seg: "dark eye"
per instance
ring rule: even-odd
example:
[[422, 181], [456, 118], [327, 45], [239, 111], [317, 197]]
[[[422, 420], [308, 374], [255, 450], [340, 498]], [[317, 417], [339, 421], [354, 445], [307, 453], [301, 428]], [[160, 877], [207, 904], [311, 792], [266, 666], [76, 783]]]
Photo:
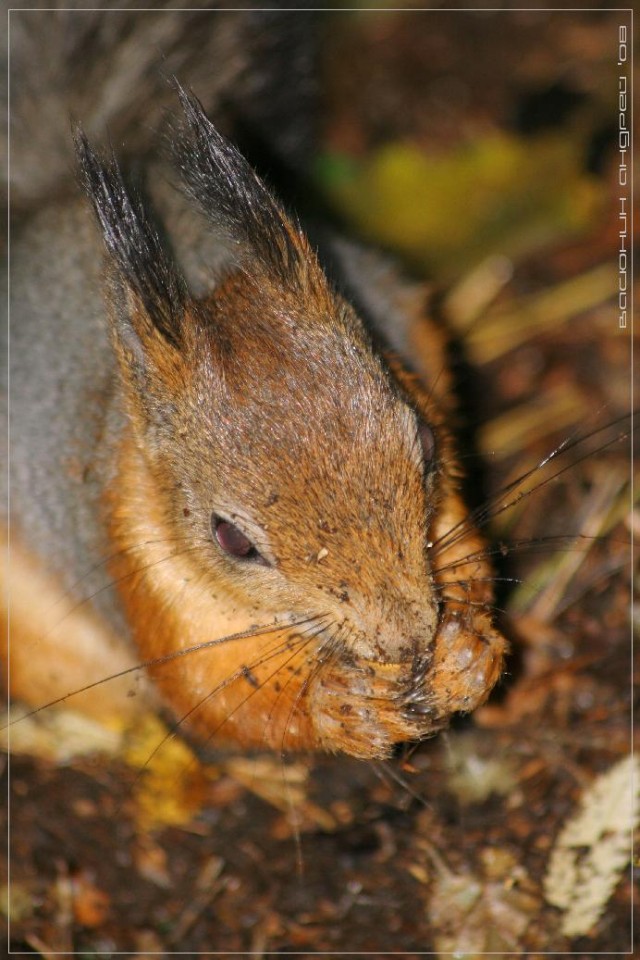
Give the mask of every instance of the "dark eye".
[[426, 467], [428, 467], [433, 459], [435, 451], [435, 438], [432, 430], [425, 422], [420, 422], [418, 426], [418, 435]]
[[250, 539], [234, 524], [214, 514], [211, 519], [212, 535], [222, 551], [227, 555], [244, 560], [249, 560], [266, 564], [265, 560]]

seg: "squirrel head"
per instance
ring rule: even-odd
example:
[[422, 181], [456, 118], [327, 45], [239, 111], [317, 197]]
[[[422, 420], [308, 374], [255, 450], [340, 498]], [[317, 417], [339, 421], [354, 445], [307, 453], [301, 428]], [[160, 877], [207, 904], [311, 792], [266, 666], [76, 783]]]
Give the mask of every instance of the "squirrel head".
[[[111, 331], [127, 409], [139, 450], [165, 507], [166, 520], [175, 538], [191, 544], [198, 578], [252, 613], [254, 622], [275, 617], [310, 617], [327, 626], [317, 642], [318, 657], [327, 657], [341, 678], [352, 668], [357, 689], [378, 671], [392, 670], [384, 694], [403, 722], [370, 739], [372, 753], [387, 753], [394, 740], [429, 732], [441, 723], [432, 691], [423, 682], [436, 657], [435, 637], [443, 622], [441, 592], [429, 562], [429, 544], [443, 496], [447, 438], [432, 402], [418, 390], [409, 390], [376, 352], [358, 315], [330, 286], [297, 222], [288, 217], [241, 155], [213, 127], [194, 98], [180, 91], [187, 124], [173, 151], [188, 195], [231, 253], [207, 296], [194, 299], [140, 201], [132, 198], [115, 163], [103, 164], [81, 135], [77, 141], [83, 177], [102, 229], [110, 262]], [[318, 671], [297, 698], [317, 698], [316, 746], [340, 747], [333, 707], [326, 704], [331, 679]]]

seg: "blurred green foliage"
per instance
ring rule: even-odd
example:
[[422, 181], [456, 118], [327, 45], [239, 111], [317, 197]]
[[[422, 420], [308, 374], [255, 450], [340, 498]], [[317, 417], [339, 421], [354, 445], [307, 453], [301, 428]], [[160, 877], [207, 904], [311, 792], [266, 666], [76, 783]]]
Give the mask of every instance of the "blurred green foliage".
[[317, 175], [321, 188], [336, 210], [361, 236], [399, 253], [420, 269], [443, 281], [453, 278], [485, 256], [500, 253], [516, 259], [550, 244], [593, 228], [606, 202], [606, 190], [602, 182], [584, 172], [584, 147], [579, 138], [556, 133], [529, 139], [494, 131], [482, 139], [458, 145], [448, 153], [429, 154], [408, 142], [390, 142], [361, 160], [337, 153], [326, 153], [318, 160]]

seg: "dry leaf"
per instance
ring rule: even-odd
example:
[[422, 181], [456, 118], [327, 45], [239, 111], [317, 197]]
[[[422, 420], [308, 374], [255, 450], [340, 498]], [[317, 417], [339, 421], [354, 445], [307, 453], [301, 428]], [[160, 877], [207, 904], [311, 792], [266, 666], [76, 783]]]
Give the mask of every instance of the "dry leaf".
[[95, 928], [103, 925], [107, 919], [110, 907], [110, 897], [106, 892], [95, 885], [87, 871], [82, 871], [71, 877], [72, 903], [73, 915], [76, 922], [84, 927]]
[[123, 755], [124, 761], [141, 772], [135, 788], [136, 820], [140, 828], [146, 831], [168, 825], [185, 825], [198, 813], [205, 799], [207, 775], [195, 755], [184, 742], [174, 736], [155, 715], [149, 714], [135, 729], [130, 731]]
[[434, 943], [438, 955], [462, 955], [468, 960], [489, 952], [516, 951], [522, 948], [522, 938], [531, 920], [539, 912], [539, 900], [528, 892], [514, 885], [510, 876], [503, 877], [501, 881], [483, 878], [470, 874], [454, 874], [440, 872], [429, 903], [429, 916], [435, 930]]
[[122, 732], [111, 729], [92, 719], [71, 710], [62, 709], [47, 711], [23, 718], [23, 708], [13, 707], [3, 716], [0, 734], [0, 748], [15, 755], [26, 755], [59, 764], [66, 764], [79, 757], [98, 754], [115, 756], [119, 753], [122, 743]]
[[327, 811], [310, 801], [307, 796], [307, 791], [309, 776], [309, 767], [301, 762], [284, 764], [279, 760], [268, 757], [247, 758], [233, 757], [225, 762], [224, 769], [233, 779], [277, 809], [294, 818], [297, 830], [303, 828], [306, 822], [322, 829], [330, 831], [336, 828], [335, 818]]
[[465, 731], [457, 734], [450, 733], [448, 739], [447, 765], [448, 769], [447, 786], [462, 804], [481, 803], [493, 794], [500, 795], [507, 795], [515, 788], [517, 780], [514, 762], [511, 758], [500, 754], [487, 755], [483, 738], [474, 731]]
[[632, 834], [640, 819], [640, 764], [634, 756], [630, 755], [599, 776], [583, 795], [578, 813], [567, 822], [558, 836], [550, 857], [544, 883], [545, 896], [548, 902], [564, 911], [561, 930], [565, 936], [574, 937], [588, 934], [600, 918], [632, 854]]

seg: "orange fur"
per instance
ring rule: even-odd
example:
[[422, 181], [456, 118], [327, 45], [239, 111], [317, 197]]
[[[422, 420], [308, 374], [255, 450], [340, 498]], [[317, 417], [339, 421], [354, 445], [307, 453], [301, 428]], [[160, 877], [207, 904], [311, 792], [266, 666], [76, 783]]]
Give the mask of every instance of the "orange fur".
[[[134, 652], [103, 623], [87, 605], [76, 606], [61, 587], [12, 536], [10, 550], [4, 536], [4, 542], [7, 549], [7, 575], [0, 592], [0, 610], [4, 619], [10, 618], [9, 637], [3, 653], [6, 674], [9, 679], [12, 696], [36, 708], [59, 698], [66, 698], [69, 707], [101, 720], [124, 722], [153, 701], [146, 678], [141, 671], [133, 671], [125, 676], [101, 683], [106, 678], [135, 666]], [[98, 684], [93, 689], [82, 693], [74, 692], [90, 684]]]

